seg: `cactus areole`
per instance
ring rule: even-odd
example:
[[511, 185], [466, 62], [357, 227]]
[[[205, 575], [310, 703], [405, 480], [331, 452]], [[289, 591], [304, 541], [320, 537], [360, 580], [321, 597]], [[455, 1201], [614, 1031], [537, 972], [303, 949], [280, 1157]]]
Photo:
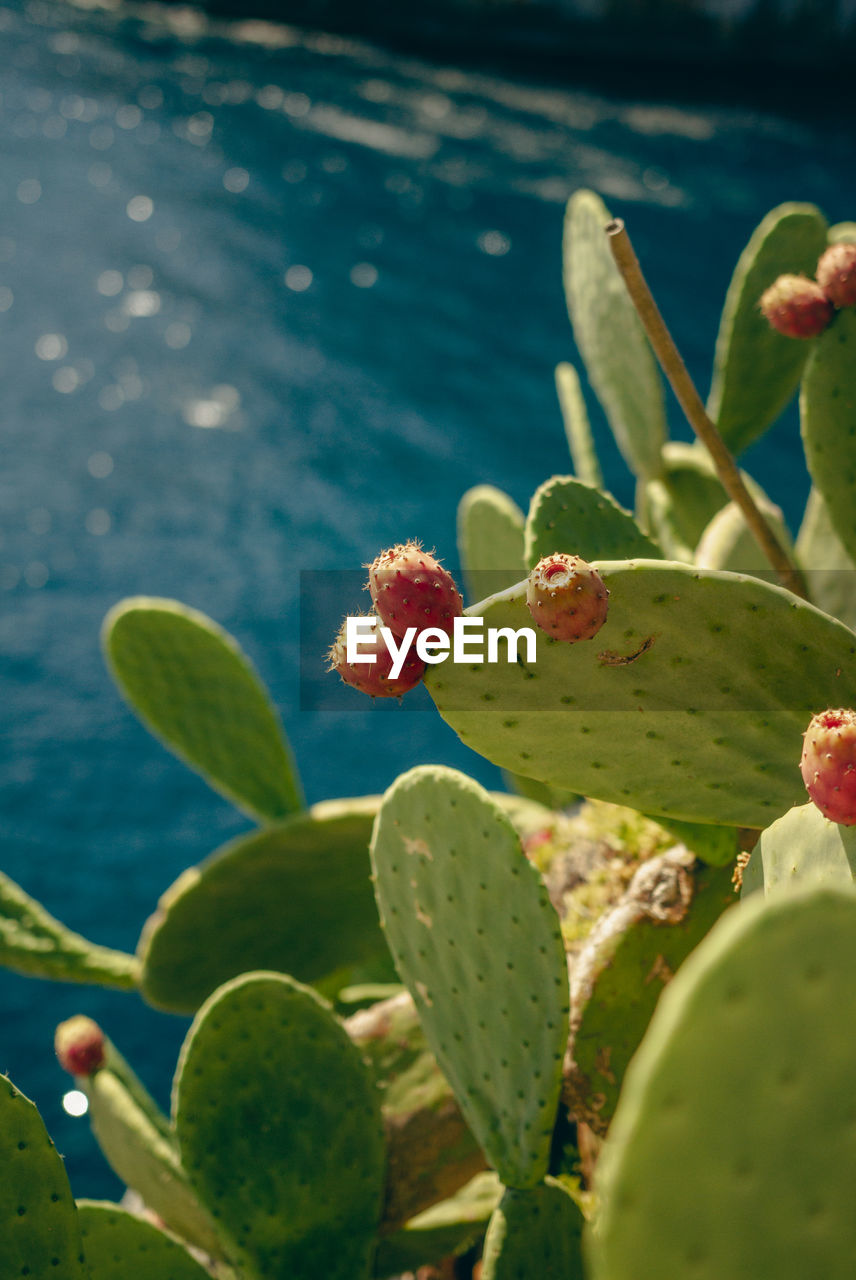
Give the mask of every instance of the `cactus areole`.
[[856, 825], [856, 711], [848, 709], [829, 709], [813, 717], [804, 736], [804, 746], [800, 766], [803, 779], [810, 798], [826, 818], [841, 825], [850, 826]]
[[609, 594], [600, 576], [592, 566], [578, 556], [555, 553], [541, 559], [529, 575], [527, 586], [527, 605], [537, 625], [555, 639], [570, 642], [592, 639], [606, 620]]

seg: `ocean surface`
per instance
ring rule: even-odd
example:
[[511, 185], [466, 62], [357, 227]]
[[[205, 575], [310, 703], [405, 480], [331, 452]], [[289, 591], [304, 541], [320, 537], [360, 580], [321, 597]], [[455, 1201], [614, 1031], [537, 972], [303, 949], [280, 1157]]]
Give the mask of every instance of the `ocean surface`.
[[[644, 100], [404, 57], [353, 41], [256, 22], [213, 23], [185, 8], [104, 9], [34, 0], [0, 6], [0, 823], [3, 869], [70, 926], [99, 942], [133, 951], [142, 923], [179, 872], [249, 826], [246, 820], [148, 736], [111, 686], [99, 650], [99, 623], [114, 602], [137, 593], [177, 598], [209, 614], [237, 636], [269, 686], [293, 743], [309, 800], [380, 791], [413, 763], [445, 762], [498, 786], [498, 773], [463, 747], [435, 714], [393, 706], [332, 712], [301, 706], [299, 675], [300, 571], [356, 571], [386, 544], [417, 536], [454, 565], [456, 502], [481, 480], [503, 487], [523, 506], [544, 477], [570, 468], [552, 381], [555, 363], [575, 356], [559, 278], [563, 203], [578, 186], [593, 186], [627, 222], [642, 262], [693, 373], [706, 391], [720, 307], [733, 263], [762, 214], [784, 199], [815, 200], [834, 222], [856, 215], [856, 169], [847, 119], [792, 120], [737, 105], [670, 103], [668, 85], [653, 82]], [[36, 982], [0, 971], [0, 1066], [40, 1107], [80, 1196], [117, 1194], [84, 1120], [66, 1115], [61, 1102], [70, 1085], [51, 1054], [55, 1023], [77, 1011], [98, 1019], [164, 1105], [186, 1021], [150, 1011], [134, 996]], [[793, 420], [750, 452], [746, 462], [796, 526], [807, 489]], [[631, 505], [632, 481], [591, 404], [609, 488]], [[688, 435], [672, 405], [675, 437]]]

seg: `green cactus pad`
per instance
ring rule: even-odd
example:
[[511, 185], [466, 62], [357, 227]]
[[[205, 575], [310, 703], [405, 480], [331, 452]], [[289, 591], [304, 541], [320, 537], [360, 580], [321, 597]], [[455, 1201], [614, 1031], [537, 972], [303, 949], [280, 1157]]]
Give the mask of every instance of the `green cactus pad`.
[[456, 1194], [410, 1219], [400, 1231], [380, 1241], [375, 1266], [375, 1276], [380, 1277], [398, 1276], [402, 1272], [417, 1271], [420, 1267], [436, 1264], [471, 1247], [482, 1236], [504, 1191], [495, 1174], [484, 1172], [477, 1175]]
[[757, 887], [762, 887], [767, 894], [794, 885], [811, 882], [851, 883], [856, 875], [856, 828], [841, 826], [825, 818], [812, 802], [792, 809], [763, 832], [751, 858], [752, 869], [761, 875], [760, 884], [744, 879], [743, 896], [747, 896]]
[[263, 686], [234, 639], [204, 615], [175, 601], [139, 597], [123, 601], [106, 616], [102, 636], [107, 664], [124, 697], [149, 729], [224, 796], [255, 817], [268, 821], [282, 818], [302, 807], [302, 797], [289, 749]]
[[809, 344], [784, 337], [771, 327], [758, 308], [761, 295], [781, 274], [805, 274], [812, 277], [827, 241], [827, 224], [820, 211], [810, 204], [783, 204], [769, 213], [757, 228], [739, 260], [727, 294], [717, 341], [711, 389], [707, 409], [732, 452], [741, 453], [777, 418], [796, 391], [808, 353]]
[[652, 1280], [691, 1276], [695, 1280], [808, 1280], [850, 1280], [856, 1247], [852, 1189], [856, 1181], [856, 1108], [851, 1010], [856, 1006], [856, 892], [828, 886], [766, 898], [756, 895], [718, 923], [665, 991], [644, 1041], [627, 1074], [622, 1098], [598, 1164], [596, 1183], [600, 1210], [587, 1242], [590, 1280]]
[[[167, 1227], [183, 1239], [217, 1257], [223, 1257], [223, 1247], [210, 1216], [192, 1189], [180, 1161], [175, 1136], [137, 1079], [127, 1079], [131, 1074], [127, 1064], [120, 1060], [120, 1073], [108, 1065], [77, 1083], [89, 1099], [88, 1117], [95, 1137], [107, 1162], [120, 1179], [139, 1194], [148, 1208], [157, 1214]], [[108, 1064], [114, 1059], [114, 1049], [108, 1044]]]
[[506, 1191], [489, 1224], [484, 1246], [482, 1280], [578, 1280], [583, 1280], [582, 1239], [584, 1219], [576, 1203], [558, 1180], [549, 1179], [532, 1189]]
[[322, 803], [275, 826], [230, 842], [199, 867], [186, 870], [161, 899], [157, 913], [146, 924], [140, 942], [143, 996], [154, 1006], [176, 1012], [193, 1013], [217, 986], [241, 973], [261, 968], [286, 972], [305, 982], [316, 982], [335, 972], [386, 954], [369, 877], [368, 843], [379, 800], [373, 797]]
[[729, 868], [712, 868], [669, 854], [642, 864], [622, 902], [598, 922], [575, 963], [572, 987], [572, 1066], [566, 1070], [565, 1100], [575, 1116], [586, 1121], [597, 1132], [603, 1132], [615, 1112], [628, 1064], [640, 1044], [664, 987], [721, 914], [737, 902]]
[[458, 506], [457, 523], [458, 549], [468, 596], [474, 600], [510, 585], [519, 579], [524, 566], [523, 547], [524, 516], [515, 502], [502, 491], [489, 485], [479, 485], [464, 494]]
[[[536, 662], [527, 664], [523, 647], [517, 663], [443, 664], [430, 672], [425, 683], [440, 712], [469, 746], [501, 767], [590, 796], [689, 821], [761, 828], [805, 794], [798, 769], [804, 726], [817, 707], [844, 706], [856, 699], [853, 674], [856, 636], [845, 627], [783, 590], [754, 578], [656, 561], [597, 563], [610, 595], [608, 620], [593, 641], [567, 645], [538, 632]], [[523, 583], [468, 610], [492, 627], [531, 628]]]
[[704, 530], [716, 513], [727, 501], [727, 496], [717, 476], [710, 456], [702, 447], [681, 442], [668, 442], [663, 449], [664, 475], [640, 487], [639, 518], [671, 558], [692, 561], [695, 548]]
[[[749, 528], [742, 512], [732, 501], [717, 512], [701, 536], [695, 551], [694, 560], [701, 567], [711, 569], [724, 569], [761, 576], [771, 581], [775, 579], [768, 560]], [[792, 556], [795, 551], [780, 508], [763, 500], [757, 506], [782, 547]]]
[[555, 382], [566, 435], [576, 477], [581, 481], [596, 487], [603, 487], [603, 477], [594, 442], [578, 374], [574, 366], [568, 363], [560, 363], [555, 369]]
[[150, 1223], [125, 1211], [115, 1204], [83, 1200], [78, 1203], [78, 1214], [90, 1280], [210, 1280], [210, 1272], [200, 1265], [179, 1243]]
[[198, 1192], [230, 1242], [234, 1262], [247, 1280], [286, 1280], [314, 1276], [332, 1280], [358, 1280], [369, 1275], [380, 1212], [384, 1178], [384, 1143], [376, 1089], [358, 1051], [326, 1004], [308, 988], [278, 974], [246, 974], [220, 988], [200, 1010], [182, 1049], [173, 1097], [175, 1123], [183, 1161]]
[[800, 399], [802, 433], [808, 465], [814, 484], [824, 500], [833, 529], [851, 559], [856, 559], [856, 506], [852, 500], [856, 482], [856, 452], [853, 448], [853, 431], [856, 420], [856, 310], [849, 308], [838, 313], [829, 328], [816, 339], [805, 370]]
[[812, 486], [796, 543], [796, 554], [804, 573], [811, 600], [820, 608], [852, 628], [856, 627], [856, 594], [854, 590], [856, 565], [845, 550], [832, 525], [826, 506], [818, 490]]
[[710, 866], [719, 867], [733, 863], [738, 855], [737, 831], [735, 827], [690, 823], [660, 815], [655, 820], [679, 840], [699, 859]]
[[498, 805], [475, 782], [448, 768], [420, 767], [403, 774], [387, 792], [376, 823], [371, 849], [378, 905], [395, 962], [414, 999], [429, 1042], [481, 1147], [505, 1184], [521, 1187], [537, 1184], [546, 1171], [559, 1094], [561, 1063], [567, 1037], [568, 993], [566, 966], [558, 919], [535, 868], [525, 858], [516, 831]]
[[38, 1280], [88, 1280], [76, 1210], [63, 1163], [47, 1133], [36, 1107], [4, 1077], [0, 1076], [0, 1224], [0, 1275], [9, 1280], [23, 1276]]
[[133, 956], [94, 944], [68, 929], [48, 913], [41, 904], [27, 894], [20, 886], [0, 872], [0, 964], [21, 973], [53, 980], [97, 984], [126, 990], [135, 988], [139, 977], [139, 963]]
[[576, 342], [585, 364], [589, 380], [603, 408], [621, 453], [631, 470], [638, 476], [653, 478], [662, 471], [660, 451], [666, 435], [663, 388], [648, 341], [612, 255], [604, 229], [612, 216], [594, 191], [579, 190], [570, 198], [565, 219], [563, 252], [565, 293]]
[[525, 563], [530, 569], [542, 558], [557, 552], [578, 555], [587, 561], [608, 559], [661, 558], [662, 553], [657, 545], [643, 533], [631, 515], [618, 505], [610, 495], [572, 477], [556, 476], [547, 481], [538, 488], [532, 498], [525, 528]]
[[856, 222], [848, 221], [844, 221], [834, 225], [829, 229], [828, 238], [830, 244], [845, 242], [856, 242]]

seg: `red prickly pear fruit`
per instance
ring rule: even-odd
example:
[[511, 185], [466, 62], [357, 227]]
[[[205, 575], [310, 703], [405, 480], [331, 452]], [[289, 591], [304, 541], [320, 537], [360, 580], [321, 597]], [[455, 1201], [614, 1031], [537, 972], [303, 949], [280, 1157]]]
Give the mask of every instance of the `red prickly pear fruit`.
[[529, 575], [527, 585], [527, 605], [537, 625], [555, 639], [571, 642], [591, 639], [601, 628], [607, 617], [609, 593], [597, 571], [580, 557], [561, 553], [555, 553], [541, 559]]
[[829, 709], [813, 717], [804, 736], [804, 743], [800, 766], [803, 779], [810, 798], [826, 818], [841, 825], [849, 826], [856, 825], [856, 711], [848, 709]]
[[771, 326], [784, 336], [801, 339], [815, 337], [827, 328], [833, 316], [833, 306], [820, 285], [803, 276], [791, 275], [781, 275], [764, 293], [760, 300], [760, 308]]
[[819, 259], [816, 276], [817, 282], [831, 303], [837, 308], [842, 308], [856, 306], [856, 243], [842, 242], [830, 246]]
[[75, 1076], [90, 1076], [105, 1064], [106, 1052], [106, 1043], [104, 1034], [96, 1022], [86, 1016], [78, 1015], [61, 1023], [57, 1028], [55, 1035], [55, 1051], [60, 1064], [66, 1071]]
[[372, 697], [400, 697], [418, 684], [424, 675], [426, 664], [417, 656], [414, 648], [409, 649], [398, 677], [392, 677], [391, 672], [394, 662], [380, 630], [379, 621], [370, 635], [360, 639], [359, 648], [361, 654], [374, 657], [375, 661], [371, 663], [349, 663], [347, 658], [346, 623], [343, 622], [337, 637], [328, 654], [328, 670], [335, 670], [345, 683]]
[[385, 550], [369, 566], [369, 588], [375, 609], [382, 622], [397, 636], [403, 636], [409, 627], [417, 627], [417, 633], [428, 628], [438, 628], [449, 634], [453, 632], [455, 618], [463, 614], [463, 600], [452, 577], [431, 554], [423, 551], [417, 542], [411, 541]]

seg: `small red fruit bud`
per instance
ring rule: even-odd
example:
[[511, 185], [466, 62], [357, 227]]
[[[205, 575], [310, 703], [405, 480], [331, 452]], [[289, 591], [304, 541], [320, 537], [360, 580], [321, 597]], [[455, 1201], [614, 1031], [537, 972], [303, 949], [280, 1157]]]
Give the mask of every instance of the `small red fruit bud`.
[[830, 246], [819, 259], [817, 270], [817, 282], [835, 308], [842, 308], [856, 306], [856, 243], [842, 242]]
[[793, 338], [810, 338], [819, 335], [829, 324], [833, 315], [833, 307], [820, 285], [802, 276], [782, 275], [765, 291], [760, 300], [761, 310], [772, 327], [785, 336]]
[[403, 636], [409, 627], [416, 626], [418, 633], [429, 628], [438, 628], [449, 634], [453, 633], [455, 617], [463, 615], [463, 600], [452, 577], [431, 554], [423, 551], [417, 542], [408, 542], [383, 551], [369, 566], [369, 588], [375, 609], [382, 622], [397, 636]]
[[571, 642], [591, 639], [600, 629], [606, 620], [609, 594], [600, 576], [594, 568], [578, 556], [556, 553], [541, 559], [529, 575], [527, 586], [527, 605], [537, 625], [556, 639]]
[[370, 636], [360, 639], [359, 650], [362, 655], [374, 657], [375, 661], [368, 663], [348, 663], [346, 636], [346, 622], [342, 625], [335, 641], [328, 653], [328, 670], [335, 670], [345, 683], [372, 697], [400, 697], [418, 684], [424, 675], [426, 665], [417, 655], [414, 647], [409, 649], [400, 672], [395, 678], [391, 674], [394, 660], [384, 640], [378, 622]]
[[105, 1064], [105, 1037], [98, 1024], [86, 1016], [78, 1015], [60, 1024], [55, 1032], [55, 1051], [60, 1064], [66, 1071], [75, 1076], [89, 1076]]
[[804, 745], [800, 765], [802, 776], [810, 798], [826, 818], [841, 825], [849, 826], [856, 825], [856, 712], [849, 709], [829, 709], [813, 717], [804, 736]]

